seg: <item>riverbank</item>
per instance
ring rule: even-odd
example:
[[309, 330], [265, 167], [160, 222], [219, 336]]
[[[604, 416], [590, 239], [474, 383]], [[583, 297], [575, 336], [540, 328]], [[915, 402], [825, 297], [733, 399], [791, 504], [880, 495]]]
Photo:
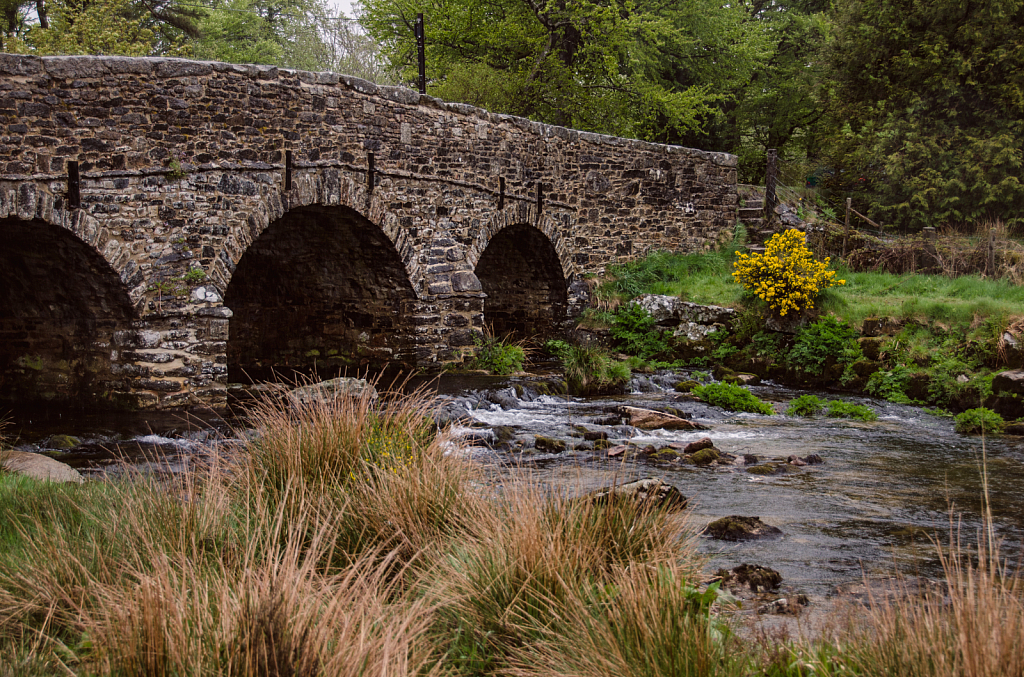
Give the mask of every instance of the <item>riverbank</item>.
[[[742, 371], [794, 386], [824, 388], [928, 406], [954, 413], [985, 406], [1011, 420], [1024, 417], [1024, 390], [1019, 378], [997, 375], [1024, 367], [1024, 287], [975, 275], [951, 278], [940, 275], [855, 272], [836, 266], [843, 285], [825, 290], [812, 310], [781, 322], [773, 318], [764, 302], [745, 294], [732, 277], [737, 242], [731, 248], [702, 254], [678, 255], [660, 252], [639, 261], [610, 269], [608, 278], [596, 291], [597, 304], [580, 326], [599, 335], [615, 349], [656, 364], [714, 369], [720, 379]], [[728, 321], [720, 322], [713, 333], [693, 334], [670, 307], [686, 301], [731, 308], [736, 312]], [[636, 311], [636, 305], [655, 310], [649, 319]], [[651, 302], [656, 294], [667, 298]]]
[[[868, 425], [833, 422], [826, 436], [836, 447], [805, 439], [826, 462], [772, 478], [756, 478], [737, 466], [697, 467], [633, 458], [619, 460], [578, 450], [530, 452], [514, 467], [482, 464], [473, 454], [473, 437], [439, 437], [428, 417], [438, 404], [432, 398], [384, 395], [382, 404], [350, 399], [295, 411], [265, 404], [250, 418], [259, 434], [228, 455], [215, 446], [170, 483], [142, 473], [62, 488], [0, 477], [0, 509], [7, 518], [0, 529], [0, 664], [15, 666], [16, 674], [332, 674], [630, 674], [751, 675], [854, 674], [894, 674], [914, 668], [885, 654], [916, 629], [884, 625], [886, 615], [859, 615], [875, 634], [869, 638], [837, 626], [838, 643], [744, 640], [729, 629], [740, 617], [706, 571], [696, 532], [720, 512], [758, 511], [766, 522], [782, 526], [781, 551], [799, 552], [804, 518], [784, 520], [761, 501], [774, 494], [776, 507], [799, 505], [786, 493], [807, 485], [819, 501], [833, 494], [812, 487], [848, 484], [860, 497], [854, 514], [867, 510], [863, 480], [850, 476], [844, 446], [879, 450], [878, 483], [892, 493], [907, 472], [903, 461], [944, 467], [927, 449], [896, 458], [881, 437], [850, 445], [850, 435], [858, 430], [905, 431], [914, 427], [896, 419]], [[978, 650], [1021, 640], [1016, 602], [994, 578], [981, 576], [983, 585], [969, 592], [961, 585], [943, 593], [982, 616], [1009, 619], [1005, 627], [961, 622], [945, 605], [923, 607], [940, 611], [952, 634], [919, 635], [920, 645], [955, 666]], [[733, 455], [752, 444], [768, 453], [772, 418], [714, 413], [691, 401], [689, 416], [711, 430], [674, 433], [714, 438], [716, 446]], [[669, 505], [578, 498], [595, 489], [646, 473], [662, 474], [696, 505], [682, 514]], [[583, 403], [529, 396], [552, 411], [533, 410], [523, 421], [549, 417], [604, 433], [616, 426], [592, 421], [616, 404], [605, 401]], [[787, 450], [800, 451], [791, 433], [778, 436]], [[838, 539], [825, 532], [837, 555], [847, 557]], [[902, 613], [902, 606], [886, 605], [877, 613]], [[821, 504], [810, 511], [827, 515], [835, 508]], [[543, 475], [557, 456], [559, 472]], [[745, 548], [732, 557], [757, 556]], [[908, 501], [895, 495], [893, 509]]]

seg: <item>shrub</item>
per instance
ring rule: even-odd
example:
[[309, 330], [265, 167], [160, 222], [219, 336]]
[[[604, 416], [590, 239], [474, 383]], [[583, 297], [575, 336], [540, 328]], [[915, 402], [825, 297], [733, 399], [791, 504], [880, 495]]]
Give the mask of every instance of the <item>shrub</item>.
[[725, 383], [713, 383], [695, 387], [691, 391], [705, 402], [713, 406], [717, 406], [732, 411], [737, 411], [758, 413], [771, 416], [775, 413], [773, 407], [768, 403], [758, 398], [749, 391], [741, 386]]
[[863, 421], [875, 421], [878, 417], [876, 413], [870, 408], [866, 406], [838, 400], [832, 400], [828, 402], [826, 416], [832, 418], [844, 418], [855, 419]]
[[816, 396], [810, 394], [806, 394], [798, 397], [791, 401], [786, 411], [786, 415], [791, 416], [800, 416], [807, 417], [815, 415], [821, 412], [825, 406], [825, 402]]
[[955, 416], [955, 431], [962, 434], [982, 433], [997, 434], [1002, 433], [1005, 423], [1001, 415], [985, 407], [978, 407], [964, 412]]
[[858, 332], [842, 321], [832, 316], [825, 316], [803, 328], [797, 333], [794, 345], [788, 356], [789, 361], [810, 374], [819, 375], [823, 373], [830, 360], [838, 364], [849, 365], [864, 357], [857, 340]]
[[655, 319], [643, 308], [637, 304], [631, 303], [619, 307], [614, 314], [611, 330], [611, 335], [616, 341], [619, 348], [628, 354], [637, 356], [647, 360], [668, 352], [669, 348], [661, 330], [657, 329]]
[[844, 280], [836, 279], [835, 271], [828, 270], [829, 260], [816, 261], [811, 251], [807, 248], [804, 233], [791, 229], [773, 236], [766, 244], [765, 253], [744, 254], [736, 252], [738, 259], [735, 263], [734, 279], [750, 292], [767, 303], [772, 312], [781, 317], [791, 314], [798, 314], [812, 308], [821, 291], [830, 287], [846, 284]]
[[869, 394], [899, 404], [912, 404], [913, 402], [905, 392], [910, 382], [911, 373], [905, 365], [896, 365], [891, 370], [875, 372], [870, 376], [866, 385], [866, 389]]
[[578, 396], [586, 396], [609, 393], [620, 390], [630, 378], [631, 372], [626, 364], [613, 359], [606, 351], [598, 347], [577, 345], [561, 342], [555, 347], [552, 340], [547, 343], [562, 362], [569, 393]]
[[479, 348], [475, 358], [471, 364], [471, 368], [484, 369], [495, 375], [505, 376], [522, 370], [526, 356], [524, 350], [521, 345], [511, 342], [509, 338], [502, 338], [483, 336], [478, 335], [474, 340]]

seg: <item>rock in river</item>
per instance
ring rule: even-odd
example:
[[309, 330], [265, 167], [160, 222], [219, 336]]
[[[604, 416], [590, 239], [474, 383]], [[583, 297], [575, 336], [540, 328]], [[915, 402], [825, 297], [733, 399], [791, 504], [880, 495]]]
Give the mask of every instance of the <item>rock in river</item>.
[[594, 491], [584, 495], [581, 499], [600, 503], [608, 501], [612, 498], [631, 499], [641, 503], [647, 503], [672, 510], [680, 510], [686, 507], [687, 500], [678, 489], [658, 478], [646, 478], [637, 481], [605, 488]]
[[779, 537], [784, 534], [780, 529], [766, 524], [757, 517], [739, 516], [733, 515], [716, 520], [707, 525], [702, 533], [719, 540], [737, 541]]
[[331, 401], [338, 397], [344, 397], [359, 398], [367, 395], [372, 400], [376, 400], [378, 395], [375, 388], [364, 379], [360, 379], [348, 377], [340, 377], [293, 389], [287, 395], [290, 402], [295, 406], [309, 405]]
[[647, 409], [625, 406], [621, 408], [622, 414], [628, 418], [628, 424], [636, 428], [645, 429], [688, 430], [700, 430], [702, 426], [677, 416]]

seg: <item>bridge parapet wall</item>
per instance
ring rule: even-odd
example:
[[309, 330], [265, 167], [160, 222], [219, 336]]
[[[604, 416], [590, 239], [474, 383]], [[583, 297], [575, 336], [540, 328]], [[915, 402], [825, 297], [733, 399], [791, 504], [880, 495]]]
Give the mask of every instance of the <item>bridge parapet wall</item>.
[[[66, 228], [107, 259], [134, 305], [135, 343], [159, 341], [149, 351], [171, 350], [176, 377], [130, 351], [116, 357], [123, 380], [105, 384], [117, 392], [149, 393], [138, 402], [149, 407], [213, 401], [223, 393], [225, 324], [230, 312], [222, 302], [240, 259], [263, 232], [291, 210], [314, 205], [350, 208], [380, 229], [397, 250], [416, 298], [412, 359], [420, 364], [457, 358], [457, 349], [483, 321], [483, 295], [474, 269], [491, 238], [505, 227], [524, 222], [541, 230], [552, 241], [569, 287], [587, 274], [653, 249], [700, 251], [729, 236], [737, 214], [735, 156], [621, 139], [550, 126], [334, 74], [172, 59], [105, 57], [33, 57], [0, 55], [0, 219], [35, 220]], [[81, 209], [69, 208], [67, 161], [80, 162]], [[374, 184], [368, 184], [371, 152]]]

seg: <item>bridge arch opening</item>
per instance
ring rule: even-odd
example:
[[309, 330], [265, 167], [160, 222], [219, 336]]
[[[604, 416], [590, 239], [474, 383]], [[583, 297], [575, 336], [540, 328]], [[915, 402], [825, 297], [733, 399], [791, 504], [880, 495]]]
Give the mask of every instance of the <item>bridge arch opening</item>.
[[0, 391], [0, 402], [15, 404], [58, 402], [86, 405], [118, 404], [114, 396], [124, 392], [125, 364], [130, 364], [129, 356], [121, 355], [115, 343], [115, 331], [128, 330], [135, 315], [126, 289], [119, 276], [101, 254], [67, 230], [40, 220], [0, 219]]
[[484, 323], [498, 336], [509, 334], [519, 337], [556, 334], [565, 321], [568, 305], [567, 284], [557, 252], [548, 237], [537, 228], [524, 224], [516, 224], [505, 228], [493, 236], [477, 263], [475, 272], [487, 297], [484, 304]]
[[314, 373], [324, 378], [356, 369], [377, 369], [386, 366], [408, 366], [415, 362], [411, 323], [416, 297], [400, 255], [383, 230], [349, 207], [310, 206], [293, 209], [268, 226], [241, 256], [224, 296], [224, 304], [232, 310], [227, 348], [228, 380], [243, 382]]

